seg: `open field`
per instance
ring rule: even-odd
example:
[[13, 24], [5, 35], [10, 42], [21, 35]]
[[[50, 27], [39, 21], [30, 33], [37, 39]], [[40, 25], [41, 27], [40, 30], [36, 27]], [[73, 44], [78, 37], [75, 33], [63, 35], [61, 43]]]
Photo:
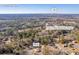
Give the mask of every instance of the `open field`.
[[[1, 54], [14, 55], [69, 55], [73, 54], [75, 55], [79, 55], [79, 14], [19, 14], [21, 15], [16, 14], [15, 16], [15, 14], [11, 15], [13, 14], [5, 15], [7, 14], [1, 15], [0, 13], [0, 54], [3, 55]], [[74, 28], [67, 30], [69, 27], [67, 29], [63, 28], [63, 30], [58, 30], [60, 28], [57, 27], [61, 26], [60, 27], [62, 26], [66, 27], [68, 26], [72, 26]], [[49, 27], [53, 28], [53, 26], [58, 26], [55, 28], [59, 28], [56, 30], [54, 29], [55, 30], [51, 29], [50, 31]], [[45, 29], [48, 28], [48, 30]], [[49, 25], [46, 25], [47, 24]]]

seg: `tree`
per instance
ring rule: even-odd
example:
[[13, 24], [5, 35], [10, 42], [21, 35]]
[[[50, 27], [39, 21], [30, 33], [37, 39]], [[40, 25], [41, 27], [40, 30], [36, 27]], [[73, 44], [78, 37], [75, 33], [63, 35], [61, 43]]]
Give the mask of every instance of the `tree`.
[[41, 38], [41, 43], [45, 45], [47, 45], [49, 42], [48, 36], [45, 36]]
[[76, 34], [77, 38], [78, 43], [79, 41], [79, 34]]

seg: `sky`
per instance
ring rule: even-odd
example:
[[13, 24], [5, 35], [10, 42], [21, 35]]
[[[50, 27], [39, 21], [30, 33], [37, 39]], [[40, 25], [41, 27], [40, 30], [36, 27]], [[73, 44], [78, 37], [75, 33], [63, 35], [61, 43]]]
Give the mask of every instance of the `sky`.
[[79, 14], [79, 4], [0, 4], [0, 14], [29, 14], [34, 13], [32, 14], [37, 13], [51, 13], [64, 14]]

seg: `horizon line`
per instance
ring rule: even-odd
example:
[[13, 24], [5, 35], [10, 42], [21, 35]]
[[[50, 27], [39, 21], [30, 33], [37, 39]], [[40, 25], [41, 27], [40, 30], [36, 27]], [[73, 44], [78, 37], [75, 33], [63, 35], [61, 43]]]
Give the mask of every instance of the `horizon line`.
[[1, 14], [79, 14], [79, 13], [0, 13]]

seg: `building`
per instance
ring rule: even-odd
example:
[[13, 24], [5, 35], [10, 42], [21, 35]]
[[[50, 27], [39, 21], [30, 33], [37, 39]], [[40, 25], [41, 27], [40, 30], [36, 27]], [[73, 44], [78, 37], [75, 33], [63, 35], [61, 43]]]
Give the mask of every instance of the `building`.
[[46, 30], [73, 30], [74, 28], [74, 26], [70, 26], [60, 25], [52, 25], [48, 23], [46, 23]]

